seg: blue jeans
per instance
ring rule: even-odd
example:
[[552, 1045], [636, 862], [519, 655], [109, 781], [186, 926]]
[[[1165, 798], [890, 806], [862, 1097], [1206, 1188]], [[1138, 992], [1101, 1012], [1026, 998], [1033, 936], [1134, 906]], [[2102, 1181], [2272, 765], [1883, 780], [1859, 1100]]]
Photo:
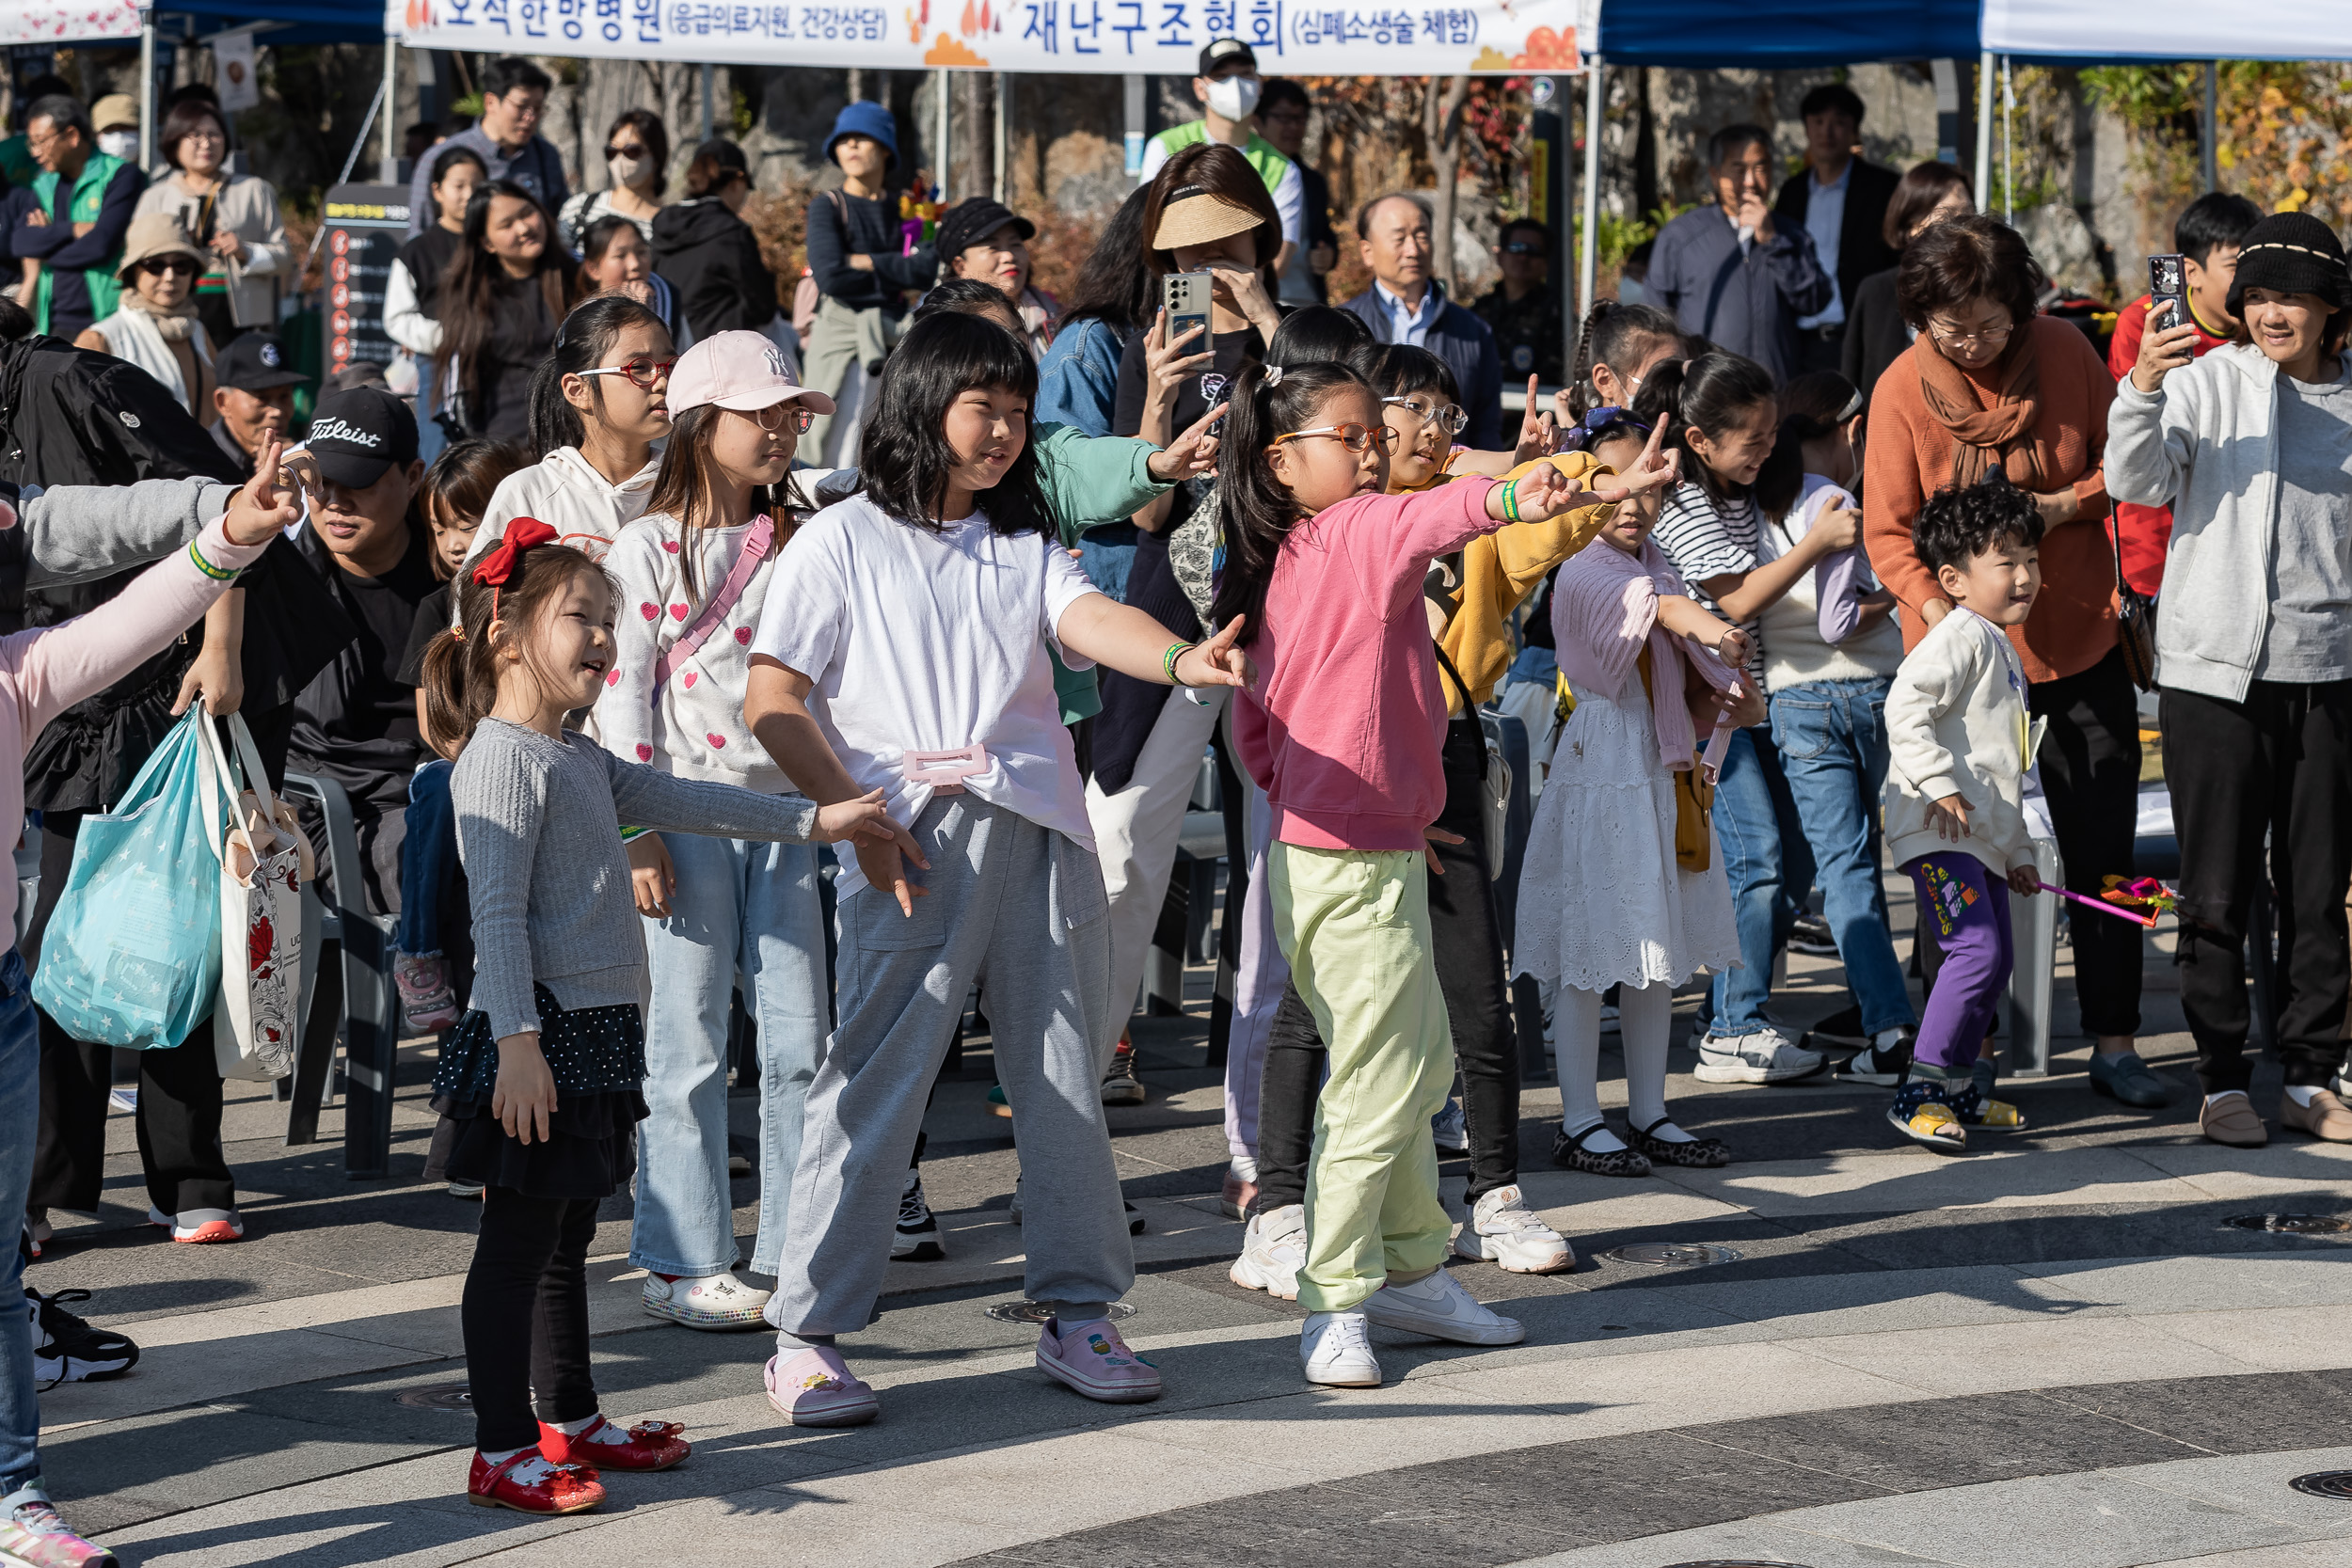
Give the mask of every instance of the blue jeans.
[[453, 764], [437, 758], [420, 765], [411, 777], [401, 863], [401, 914], [395, 936], [396, 950], [412, 955], [440, 955], [439, 911], [447, 881], [457, 858], [450, 784]]
[[[29, 1200], [40, 1114], [40, 1041], [23, 957], [12, 946], [0, 960], [0, 1216], [21, 1220]], [[30, 1334], [25, 1327], [22, 1250], [12, 1236], [0, 1250], [0, 1513], [30, 1497], [43, 1496], [38, 1452], [40, 1416]]]
[[1916, 1022], [1893, 946], [1880, 873], [1879, 803], [1890, 759], [1883, 715], [1889, 681], [1873, 678], [1814, 682], [1785, 689], [1770, 698], [1771, 731], [1824, 896], [1824, 912], [1861, 1012], [1866, 1035]]
[[740, 974], [760, 1053], [759, 1221], [751, 1267], [763, 1275], [779, 1271], [807, 1093], [830, 1026], [823, 927], [813, 847], [670, 833], [663, 837], [677, 874], [670, 918], [644, 921], [650, 972], [644, 1093], [650, 1115], [640, 1126], [640, 1160], [630, 1262], [652, 1272], [698, 1277], [726, 1272], [739, 1259], [727, 1164], [728, 1101], [726, 1049], [731, 994]]
[[1764, 1027], [1775, 956], [1786, 942], [1813, 877], [1813, 864], [1776, 748], [1760, 729], [1737, 730], [1729, 742], [1715, 798], [1713, 821], [1733, 898], [1743, 965], [1715, 974], [1710, 989], [1711, 1036], [1739, 1036]]

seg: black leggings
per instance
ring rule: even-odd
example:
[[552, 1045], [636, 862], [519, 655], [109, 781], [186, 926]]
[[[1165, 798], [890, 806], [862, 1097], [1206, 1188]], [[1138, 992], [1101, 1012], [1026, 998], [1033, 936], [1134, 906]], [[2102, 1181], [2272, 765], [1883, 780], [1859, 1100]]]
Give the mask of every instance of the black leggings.
[[485, 1192], [481, 1228], [462, 1297], [461, 1318], [479, 1450], [497, 1453], [538, 1444], [537, 1418], [559, 1424], [596, 1415], [598, 1403], [591, 1374], [585, 1262], [593, 1241], [599, 1199], [536, 1198], [495, 1184]]
[[[1429, 911], [1434, 958], [1448, 1011], [1454, 1051], [1461, 1070], [1471, 1171], [1465, 1197], [1468, 1203], [1518, 1180], [1518, 1056], [1504, 989], [1502, 951], [1491, 881], [1486, 871], [1484, 821], [1480, 800], [1484, 735], [1477, 721], [1450, 722], [1443, 753], [1446, 800], [1436, 826], [1464, 837], [1462, 845], [1431, 844], [1445, 874], [1429, 879]], [[1303, 1202], [1316, 1101], [1324, 1076], [1325, 1050], [1316, 1022], [1294, 985], [1288, 986], [1271, 1026], [1262, 1081], [1259, 1161], [1260, 1212]]]

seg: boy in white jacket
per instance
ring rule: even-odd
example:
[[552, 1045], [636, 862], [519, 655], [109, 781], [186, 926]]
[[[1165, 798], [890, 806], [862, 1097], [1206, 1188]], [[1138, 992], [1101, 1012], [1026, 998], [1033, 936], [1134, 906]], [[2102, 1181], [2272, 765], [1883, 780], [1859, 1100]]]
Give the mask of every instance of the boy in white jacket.
[[1902, 661], [1884, 705], [1892, 759], [1884, 793], [1884, 831], [1893, 860], [1913, 878], [1922, 909], [1929, 911], [1945, 960], [1922, 1017], [1912, 1065], [1888, 1114], [1893, 1125], [1918, 1143], [1948, 1151], [1965, 1148], [1967, 1125], [2014, 1132], [2025, 1125], [2015, 1106], [1986, 1098], [1970, 1076], [2014, 961], [2008, 893], [2032, 894], [2039, 885], [2021, 799], [2034, 752], [2024, 673], [2004, 628], [2024, 622], [2040, 587], [2041, 518], [2031, 497], [1996, 474], [1976, 485], [1941, 490], [1925, 503], [1914, 526], [1914, 549], [1954, 606]]

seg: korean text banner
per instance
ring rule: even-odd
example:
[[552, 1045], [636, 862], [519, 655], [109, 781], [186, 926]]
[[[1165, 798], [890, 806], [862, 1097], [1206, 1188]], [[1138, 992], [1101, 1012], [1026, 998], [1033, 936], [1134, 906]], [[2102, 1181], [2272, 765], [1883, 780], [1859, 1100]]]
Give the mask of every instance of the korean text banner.
[[387, 7], [387, 31], [413, 47], [670, 61], [906, 69], [937, 68], [1045, 72], [1195, 74], [1200, 49], [1215, 39], [1232, 36], [1251, 43], [1263, 72], [1276, 74], [1556, 73], [1576, 71], [1579, 0], [406, 0]]

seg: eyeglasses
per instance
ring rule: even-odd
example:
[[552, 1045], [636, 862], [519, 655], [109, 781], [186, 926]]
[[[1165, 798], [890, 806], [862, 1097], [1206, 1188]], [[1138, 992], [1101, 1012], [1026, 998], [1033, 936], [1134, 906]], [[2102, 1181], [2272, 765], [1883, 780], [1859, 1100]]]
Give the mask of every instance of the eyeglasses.
[[603, 150], [604, 157], [609, 160], [619, 158], [638, 159], [646, 155], [646, 150], [642, 146], [629, 146], [607, 145]]
[[812, 410], [798, 403], [787, 401], [759, 409], [736, 411], [752, 420], [765, 432], [778, 433], [785, 429], [788, 418], [792, 430], [804, 435], [812, 426], [815, 416]]
[[1388, 426], [1368, 427], [1358, 423], [1351, 422], [1332, 426], [1319, 427], [1287, 433], [1278, 436], [1273, 444], [1277, 446], [1294, 439], [1319, 436], [1337, 438], [1348, 451], [1361, 454], [1375, 445], [1384, 450], [1393, 447], [1398, 439], [1398, 432]]
[[1508, 255], [1547, 255], [1547, 250], [1544, 245], [1523, 240], [1511, 242], [1499, 246], [1501, 253]]
[[139, 270], [147, 275], [161, 277], [179, 276], [193, 277], [199, 276], [203, 268], [186, 258], [170, 257], [145, 261], [138, 263]]
[[1390, 397], [1381, 399], [1382, 406], [1398, 406], [1412, 412], [1425, 424], [1436, 424], [1450, 435], [1458, 433], [1467, 425], [1468, 412], [1456, 404], [1434, 404], [1424, 398]]
[[1938, 342], [1947, 346], [1972, 350], [1980, 346], [1993, 346], [2006, 341], [2014, 332], [2014, 324], [1967, 334], [1954, 334], [1940, 324], [1930, 322], [1927, 328]]
[[622, 375], [640, 389], [651, 390], [658, 381], [667, 378], [672, 372], [676, 361], [676, 357], [658, 358], [640, 356], [619, 366], [596, 368], [574, 372], [584, 378], [606, 375]]

